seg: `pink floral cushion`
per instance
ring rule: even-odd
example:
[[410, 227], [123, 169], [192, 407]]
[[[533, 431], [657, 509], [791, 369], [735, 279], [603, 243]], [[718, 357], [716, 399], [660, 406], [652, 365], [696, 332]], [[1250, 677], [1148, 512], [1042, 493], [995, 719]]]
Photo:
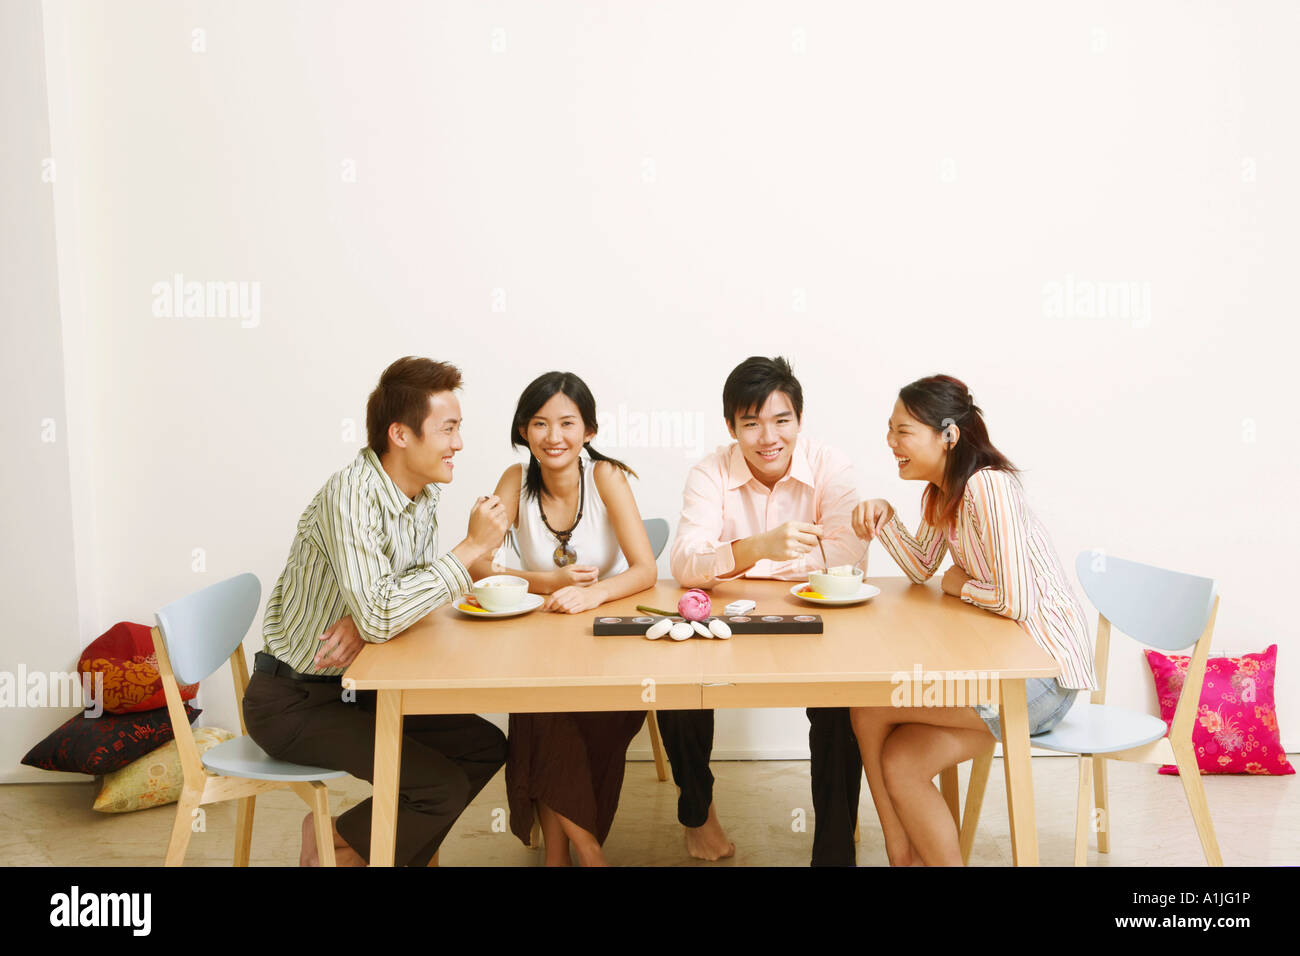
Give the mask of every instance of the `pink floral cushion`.
[[[1272, 644], [1262, 653], [1232, 657], [1210, 657], [1207, 662], [1197, 719], [1193, 727], [1193, 744], [1201, 773], [1244, 773], [1270, 775], [1295, 774], [1280, 743], [1274, 696], [1274, 683], [1277, 646]], [[1183, 656], [1168, 656], [1148, 648], [1145, 653], [1152, 672], [1163, 721], [1171, 726], [1191, 658]], [[1160, 768], [1160, 774], [1178, 774], [1177, 766], [1168, 763]]]

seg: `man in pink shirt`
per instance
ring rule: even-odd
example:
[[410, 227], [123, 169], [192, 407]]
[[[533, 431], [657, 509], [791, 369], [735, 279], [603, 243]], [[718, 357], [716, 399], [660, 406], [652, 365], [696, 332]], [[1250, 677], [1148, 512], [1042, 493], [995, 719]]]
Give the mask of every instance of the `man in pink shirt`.
[[[851, 514], [859, 498], [850, 459], [837, 450], [800, 435], [803, 390], [785, 358], [751, 357], [731, 372], [723, 388], [724, 417], [734, 441], [696, 464], [687, 477], [681, 516], [671, 553], [671, 573], [685, 587], [711, 588], [715, 583], [745, 577], [805, 581], [810, 570], [822, 568], [820, 539], [830, 566], [859, 563], [867, 546], [851, 529]], [[809, 708], [811, 768], [815, 825], [812, 865], [854, 865], [856, 853], [853, 841], [862, 774], [860, 756], [847, 708]], [[709, 769], [714, 727], [713, 711], [658, 711], [658, 723], [680, 792], [678, 812], [692, 857], [714, 860], [733, 855], [735, 849], [719, 823], [712, 798], [713, 777]]]

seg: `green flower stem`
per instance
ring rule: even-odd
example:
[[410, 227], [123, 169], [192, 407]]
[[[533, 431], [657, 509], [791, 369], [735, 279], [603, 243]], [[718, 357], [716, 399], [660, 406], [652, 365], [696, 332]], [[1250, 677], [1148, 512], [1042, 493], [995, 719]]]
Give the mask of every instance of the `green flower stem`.
[[666, 611], [642, 605], [637, 605], [635, 609], [645, 613], [667, 617], [676, 617], [680, 616], [678, 612], [674, 611]]

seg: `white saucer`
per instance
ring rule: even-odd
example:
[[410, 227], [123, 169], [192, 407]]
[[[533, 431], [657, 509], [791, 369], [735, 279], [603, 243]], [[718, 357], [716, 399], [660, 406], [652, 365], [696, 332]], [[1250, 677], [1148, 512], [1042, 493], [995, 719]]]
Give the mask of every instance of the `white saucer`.
[[801, 600], [811, 604], [823, 606], [846, 606], [867, 601], [881, 593], [879, 587], [866, 583], [862, 583], [857, 594], [851, 596], [839, 598], [813, 598], [797, 593], [810, 585], [806, 582], [791, 586], [790, 593]]
[[540, 595], [527, 592], [521, 605], [514, 609], [506, 611], [465, 611], [460, 606], [461, 600], [454, 606], [456, 611], [466, 617], [476, 619], [498, 619], [521, 615], [536, 610], [544, 603], [544, 598]]

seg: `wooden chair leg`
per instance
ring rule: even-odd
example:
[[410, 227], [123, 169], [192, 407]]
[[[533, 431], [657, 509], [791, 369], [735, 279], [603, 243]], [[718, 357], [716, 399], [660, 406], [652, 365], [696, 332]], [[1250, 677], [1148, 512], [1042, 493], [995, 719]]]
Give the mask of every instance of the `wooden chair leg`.
[[316, 837], [319, 865], [323, 867], [336, 867], [333, 833], [333, 824], [330, 811], [328, 788], [324, 782], [314, 780], [311, 784], [313, 792], [313, 823]]
[[201, 790], [183, 790], [177, 805], [176, 816], [166, 854], [165, 865], [169, 867], [182, 866], [192, 832], [193, 812], [200, 806]]
[[248, 867], [250, 858], [252, 830], [254, 818], [256, 795], [238, 799], [237, 818], [235, 832], [234, 867]]
[[948, 807], [956, 825], [960, 827], [961, 818], [958, 773], [958, 766], [954, 765], [943, 770], [940, 774], [940, 790], [944, 800]]
[[994, 751], [991, 747], [988, 751], [973, 758], [964, 809], [962, 815], [959, 840], [963, 865], [968, 864], [990, 772]]
[[647, 721], [656, 771], [659, 782], [668, 780], [667, 763], [662, 743], [656, 712], [652, 710], [648, 714]]
[[1092, 771], [1093, 765], [1091, 755], [1080, 755], [1078, 761], [1078, 784], [1074, 854], [1074, 865], [1080, 867], [1087, 865], [1087, 853], [1092, 820]]
[[1201, 844], [1209, 866], [1222, 867], [1223, 863], [1205, 796], [1199, 768], [1190, 745], [1173, 744], [1173, 749], [1179, 773]]
[[1106, 757], [1095, 754], [1092, 758], [1093, 766], [1094, 796], [1094, 806], [1098, 814], [1097, 847], [1099, 853], [1109, 853], [1109, 843], [1110, 817], [1108, 801], [1107, 772]]

